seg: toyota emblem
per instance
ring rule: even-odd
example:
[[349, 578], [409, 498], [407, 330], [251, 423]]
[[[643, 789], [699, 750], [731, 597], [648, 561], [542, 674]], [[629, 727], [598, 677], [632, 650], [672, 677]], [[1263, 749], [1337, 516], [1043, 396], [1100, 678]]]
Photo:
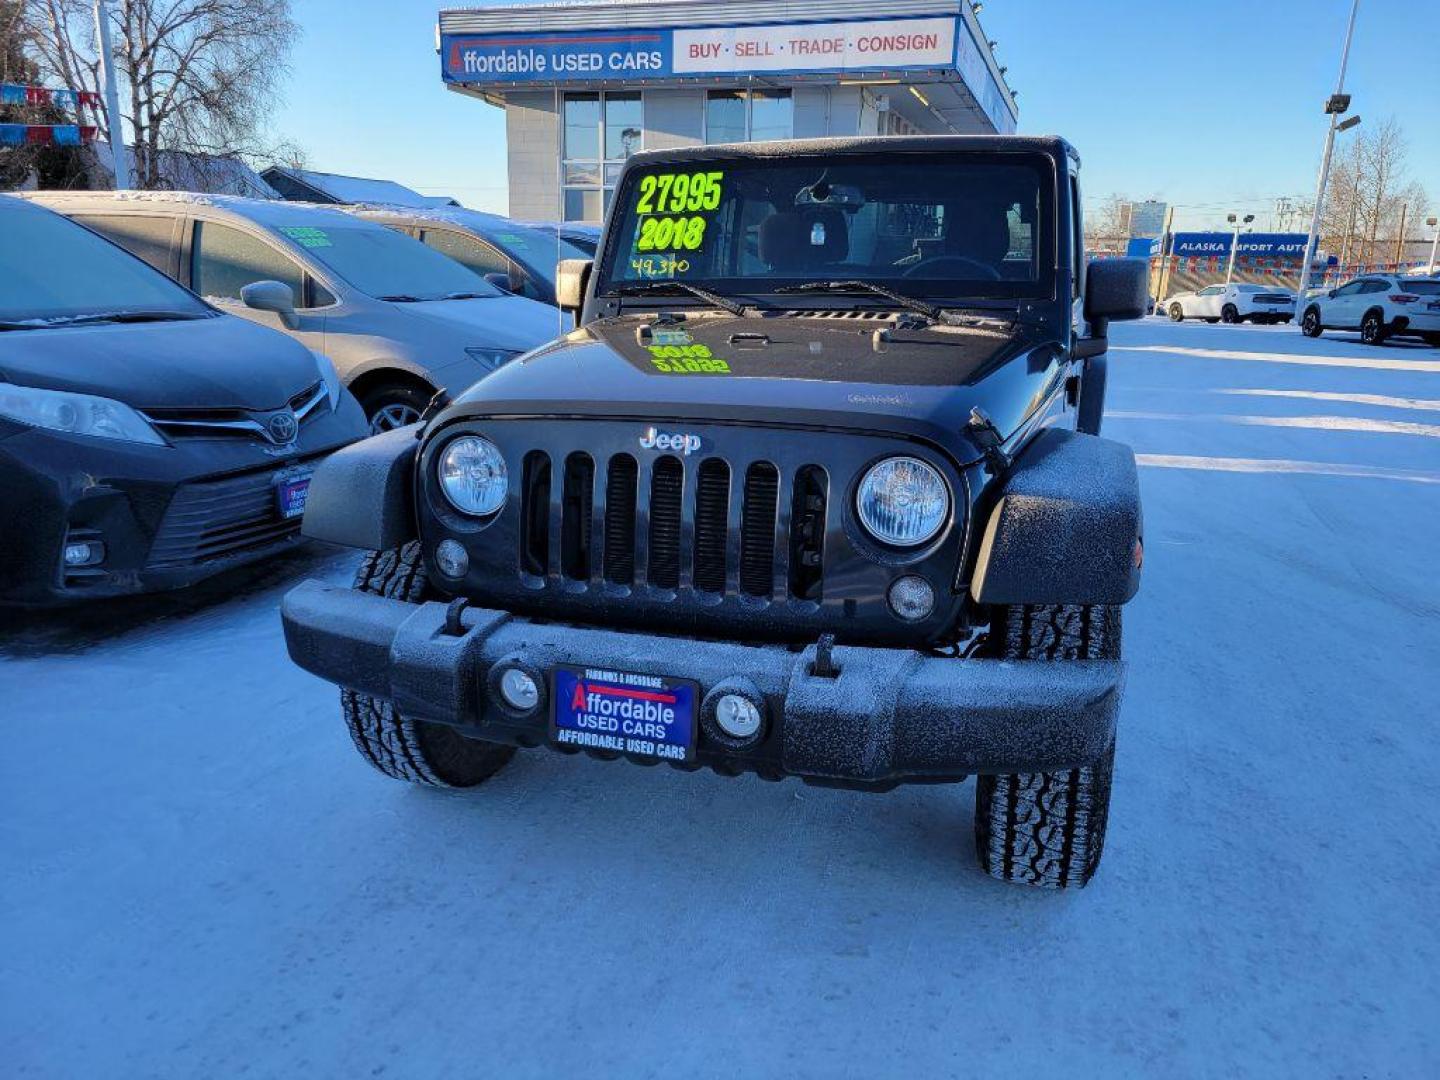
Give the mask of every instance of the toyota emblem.
[[266, 424], [266, 431], [271, 441], [278, 445], [285, 445], [294, 441], [298, 433], [298, 423], [293, 413], [289, 412], [281, 412], [271, 416]]

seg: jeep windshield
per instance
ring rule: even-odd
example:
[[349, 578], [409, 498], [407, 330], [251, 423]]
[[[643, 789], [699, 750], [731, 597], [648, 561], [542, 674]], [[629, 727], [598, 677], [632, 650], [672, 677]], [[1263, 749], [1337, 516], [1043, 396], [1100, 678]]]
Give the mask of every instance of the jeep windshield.
[[679, 296], [680, 290], [636, 288], [647, 283], [685, 283], [728, 296], [783, 294], [808, 285], [815, 294], [853, 295], [857, 302], [897, 306], [872, 286], [946, 306], [971, 301], [1052, 297], [1054, 277], [1053, 166], [1039, 154], [905, 154], [848, 154], [704, 159], [640, 165], [628, 171], [617, 202], [598, 290], [601, 295]]

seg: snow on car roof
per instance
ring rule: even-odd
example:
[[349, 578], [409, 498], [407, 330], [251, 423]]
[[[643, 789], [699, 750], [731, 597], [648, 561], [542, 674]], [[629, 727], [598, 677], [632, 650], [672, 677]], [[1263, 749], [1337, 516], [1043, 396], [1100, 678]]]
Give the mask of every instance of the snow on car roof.
[[124, 190], [109, 192], [68, 192], [46, 191], [26, 193], [26, 197], [42, 204], [72, 210], [79, 206], [98, 208], [109, 206], [194, 206], [232, 212], [258, 224], [274, 227], [328, 222], [335, 227], [350, 219], [336, 207], [320, 204], [192, 192]]

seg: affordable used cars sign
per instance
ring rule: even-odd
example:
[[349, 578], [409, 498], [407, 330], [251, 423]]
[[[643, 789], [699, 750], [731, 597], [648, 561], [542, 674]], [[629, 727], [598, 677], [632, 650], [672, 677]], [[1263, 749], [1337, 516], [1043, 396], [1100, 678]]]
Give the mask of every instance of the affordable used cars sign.
[[473, 84], [562, 83], [625, 79], [633, 80], [757, 72], [804, 72], [953, 67], [956, 62], [956, 19], [951, 17], [678, 29], [553, 32], [443, 36], [441, 44], [442, 71], [445, 81]]

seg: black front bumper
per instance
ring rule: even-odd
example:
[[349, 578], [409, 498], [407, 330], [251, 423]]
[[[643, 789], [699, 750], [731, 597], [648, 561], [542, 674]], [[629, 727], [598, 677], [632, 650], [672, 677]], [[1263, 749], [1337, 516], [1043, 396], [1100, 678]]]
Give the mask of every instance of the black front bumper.
[[[302, 542], [299, 519], [281, 520], [272, 489], [280, 476], [307, 469], [337, 449], [365, 436], [367, 425], [359, 406], [347, 395], [341, 407], [308, 423], [294, 452], [271, 457], [260, 443], [246, 439], [189, 439], [162, 446], [98, 439], [0, 422], [0, 485], [5, 513], [0, 515], [0, 603], [47, 605], [183, 587], [225, 571], [294, 548]], [[66, 569], [60, 556], [67, 539], [103, 543], [104, 560], [95, 566]]]
[[[901, 648], [835, 647], [835, 675], [816, 675], [817, 649], [707, 641], [533, 622], [499, 611], [471, 608], [462, 612], [458, 634], [448, 633], [446, 604], [416, 605], [311, 581], [289, 592], [283, 603], [284, 628], [291, 659], [311, 673], [358, 692], [390, 700], [406, 716], [454, 725], [477, 739], [532, 748], [548, 741], [549, 703], [545, 696], [529, 716], [511, 711], [492, 690], [500, 671], [518, 665], [545, 683], [544, 674], [560, 663], [696, 680], [707, 703], [718, 693], [740, 688], [764, 701], [767, 727], [758, 745], [738, 751], [701, 732], [693, 766], [707, 766], [727, 775], [750, 771], [771, 778], [797, 776], [810, 781], [884, 788], [900, 782], [947, 781], [974, 774], [1055, 771], [1089, 764], [1103, 755], [1113, 739], [1124, 677], [1119, 661], [1013, 661], [941, 658]], [[625, 756], [611, 751], [587, 751], [602, 757]]]

